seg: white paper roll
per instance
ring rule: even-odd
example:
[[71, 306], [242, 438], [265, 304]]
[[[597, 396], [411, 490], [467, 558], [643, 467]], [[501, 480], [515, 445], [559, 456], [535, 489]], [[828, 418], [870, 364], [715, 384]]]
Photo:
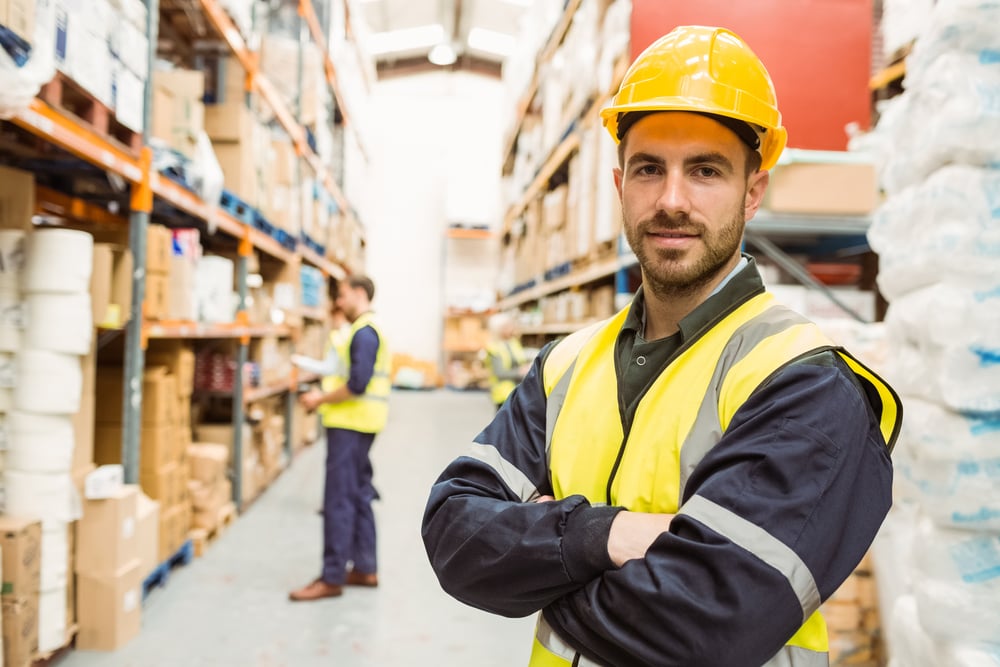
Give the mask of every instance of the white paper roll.
[[14, 405], [20, 411], [40, 414], [63, 415], [73, 415], [79, 411], [83, 380], [80, 357], [41, 350], [24, 350], [18, 355], [17, 382], [17, 389], [14, 393]]
[[25, 266], [21, 290], [26, 293], [48, 292], [65, 293], [79, 293], [88, 292], [93, 260], [93, 237], [88, 233], [80, 231], [63, 229], [40, 229], [32, 233], [28, 238]]
[[66, 587], [68, 582], [68, 555], [69, 551], [68, 534], [68, 524], [63, 522], [51, 522], [42, 532], [41, 537], [40, 590], [45, 591]]
[[31, 414], [16, 411], [9, 414], [7, 421], [7, 464], [10, 468], [27, 472], [50, 473], [70, 473], [72, 469], [73, 451], [75, 443], [73, 417]]
[[59, 649], [66, 644], [67, 623], [66, 610], [67, 591], [65, 586], [46, 591], [42, 591], [39, 595], [39, 605], [38, 650], [42, 653]]
[[0, 351], [14, 352], [20, 349], [25, 316], [25, 308], [19, 293], [8, 289], [0, 288]]
[[3, 474], [6, 493], [5, 514], [36, 517], [42, 520], [44, 528], [56, 522], [70, 522], [79, 519], [82, 514], [79, 495], [69, 474], [51, 474], [23, 472], [7, 468]]
[[25, 260], [25, 232], [21, 230], [0, 230], [0, 288], [14, 292], [18, 292], [21, 288], [21, 281]]
[[91, 302], [89, 293], [70, 294], [36, 293], [26, 296], [26, 325], [23, 344], [31, 349], [46, 350], [84, 356], [89, 352], [93, 333]]

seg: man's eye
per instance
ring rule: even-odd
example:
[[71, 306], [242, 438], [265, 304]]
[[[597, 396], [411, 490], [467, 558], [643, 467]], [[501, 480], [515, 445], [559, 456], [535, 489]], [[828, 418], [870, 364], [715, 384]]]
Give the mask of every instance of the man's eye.
[[704, 178], [710, 178], [714, 176], [718, 173], [714, 168], [710, 167], [698, 167], [697, 172], [698, 176]]

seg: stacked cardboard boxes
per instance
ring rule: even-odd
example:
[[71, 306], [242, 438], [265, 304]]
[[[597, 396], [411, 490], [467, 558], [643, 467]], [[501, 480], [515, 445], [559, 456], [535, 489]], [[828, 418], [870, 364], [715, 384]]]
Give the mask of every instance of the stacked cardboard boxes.
[[24, 519], [8, 516], [0, 516], [0, 549], [2, 553], [2, 614], [3, 636], [3, 664], [12, 667], [25, 667], [31, 664], [38, 647], [39, 617], [39, 599], [41, 564], [41, 522], [33, 519]]
[[[140, 482], [143, 492], [160, 503], [159, 561], [165, 561], [182, 546], [187, 537], [191, 519], [191, 507], [187, 489], [186, 441], [182, 436], [184, 429], [181, 415], [185, 410], [189, 411], [189, 400], [180, 393], [178, 379], [167, 366], [148, 366], [144, 374], [142, 416], [142, 428], [140, 436]], [[125, 370], [119, 367], [102, 368], [98, 372], [98, 391], [105, 399], [98, 405], [95, 441], [95, 462], [99, 464], [121, 463], [122, 426], [119, 411], [108, 411], [108, 404], [121, 404], [121, 379]]]
[[170, 313], [171, 272], [173, 239], [171, 230], [161, 225], [149, 225], [147, 233], [146, 288], [144, 309], [146, 318], [154, 320], [169, 319]]
[[151, 132], [152, 136], [165, 142], [168, 146], [191, 160], [195, 157], [198, 137], [205, 127], [204, 87], [204, 74], [199, 71], [177, 69], [155, 71], [153, 77], [153, 115]]
[[83, 516], [78, 525], [76, 566], [78, 605], [78, 633], [76, 643], [77, 648], [95, 650], [115, 650], [137, 636], [141, 630], [142, 588], [144, 577], [139, 536], [137, 529], [139, 488], [134, 485], [123, 485], [109, 493], [106, 498], [83, 500]]
[[828, 625], [830, 648], [830, 664], [834, 666], [874, 667], [885, 664], [884, 643], [881, 633], [881, 627], [875, 578], [870, 557], [866, 556], [844, 583], [820, 609]]
[[217, 531], [227, 512], [234, 511], [232, 500], [232, 485], [228, 478], [229, 448], [222, 444], [195, 443], [187, 447], [190, 479], [188, 485], [193, 507], [192, 533], [199, 532], [206, 537]]

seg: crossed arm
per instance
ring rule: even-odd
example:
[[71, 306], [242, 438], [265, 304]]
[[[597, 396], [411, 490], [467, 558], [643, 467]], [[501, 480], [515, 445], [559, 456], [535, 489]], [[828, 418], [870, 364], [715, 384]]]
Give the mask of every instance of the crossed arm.
[[[545, 447], [545, 402], [538, 362], [495, 420], [476, 439], [471, 456], [459, 458], [446, 469], [432, 489], [423, 524], [424, 542], [443, 589], [469, 605], [507, 616], [521, 616], [542, 610], [547, 621], [563, 638], [592, 659], [618, 666], [661, 664], [720, 666], [762, 664], [777, 652], [821, 602], [832, 594], [862, 558], [890, 506], [891, 464], [866, 404], [842, 372], [833, 366], [792, 367], [784, 372], [742, 406], [724, 437], [693, 472], [677, 516], [652, 515], [592, 504], [581, 496], [554, 499], [549, 485]], [[784, 574], [693, 510], [707, 506], [732, 514], [788, 549], [811, 578], [817, 594], [805, 602]]]

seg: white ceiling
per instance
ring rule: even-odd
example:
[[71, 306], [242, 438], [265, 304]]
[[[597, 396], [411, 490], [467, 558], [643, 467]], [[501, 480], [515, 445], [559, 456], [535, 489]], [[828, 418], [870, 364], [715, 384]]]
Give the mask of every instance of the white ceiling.
[[369, 46], [381, 70], [391, 69], [395, 64], [410, 68], [423, 66], [435, 67], [426, 60], [435, 42], [450, 42], [459, 57], [456, 67], [476, 65], [499, 68], [505, 56], [503, 52], [511, 47], [519, 32], [520, 17], [532, 0], [360, 0], [362, 15], [370, 33]]

